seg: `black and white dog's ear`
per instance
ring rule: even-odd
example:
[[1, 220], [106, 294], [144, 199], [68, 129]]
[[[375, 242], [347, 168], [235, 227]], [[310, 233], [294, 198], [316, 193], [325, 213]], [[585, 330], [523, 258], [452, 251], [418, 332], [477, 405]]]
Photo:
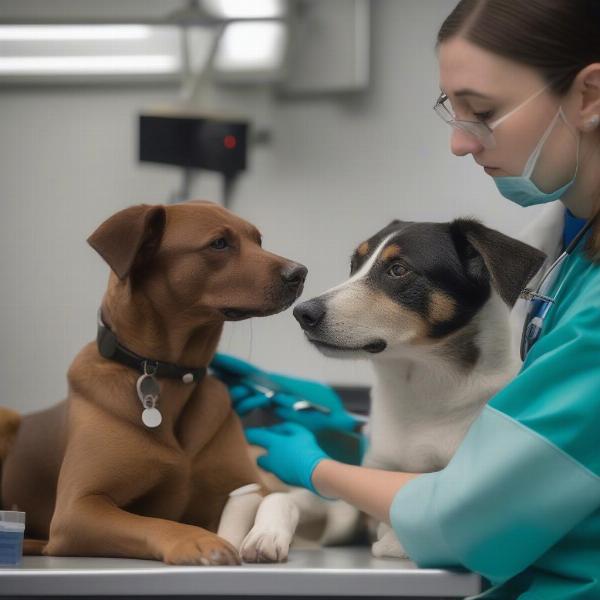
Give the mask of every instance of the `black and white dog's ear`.
[[406, 225], [412, 223], [411, 221], [405, 221], [397, 219], [393, 219], [386, 227], [386, 229], [388, 228], [397, 227], [401, 225]]
[[477, 283], [490, 277], [493, 286], [507, 305], [512, 307], [518, 298], [521, 291], [540, 268], [546, 257], [543, 252], [522, 242], [487, 227], [474, 219], [458, 219], [450, 223], [450, 232], [459, 256], [468, 276]]

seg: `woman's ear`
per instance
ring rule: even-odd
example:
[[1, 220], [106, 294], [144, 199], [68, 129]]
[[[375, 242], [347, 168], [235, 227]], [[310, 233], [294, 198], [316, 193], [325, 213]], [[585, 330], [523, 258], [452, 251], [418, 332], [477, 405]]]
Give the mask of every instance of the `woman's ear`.
[[546, 257], [544, 253], [533, 247], [485, 226], [473, 219], [457, 219], [450, 224], [450, 230], [456, 250], [468, 276], [477, 283], [486, 278], [490, 279], [494, 288], [509, 307], [513, 306], [522, 290], [541, 267]]
[[600, 124], [600, 63], [592, 63], [580, 71], [577, 76], [574, 83], [578, 98], [578, 111], [577, 120], [575, 124], [583, 133], [589, 133], [597, 129]]
[[163, 206], [142, 204], [130, 207], [120, 211], [110, 217], [97, 228], [87, 240], [91, 247], [95, 249], [121, 280], [125, 279], [135, 266], [146, 262], [156, 254], [163, 235], [166, 221], [166, 213]]

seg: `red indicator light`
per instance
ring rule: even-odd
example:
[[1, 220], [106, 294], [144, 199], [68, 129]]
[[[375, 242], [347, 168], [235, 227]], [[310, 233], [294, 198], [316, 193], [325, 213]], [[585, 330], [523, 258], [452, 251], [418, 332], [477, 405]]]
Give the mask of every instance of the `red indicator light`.
[[231, 135], [226, 135], [224, 138], [224, 145], [226, 149], [234, 149], [237, 145], [237, 140], [235, 136]]

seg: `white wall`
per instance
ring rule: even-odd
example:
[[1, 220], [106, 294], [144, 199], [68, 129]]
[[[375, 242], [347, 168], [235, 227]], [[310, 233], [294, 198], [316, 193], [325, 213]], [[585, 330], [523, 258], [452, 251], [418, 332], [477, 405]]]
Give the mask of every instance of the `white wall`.
[[[349, 257], [355, 245], [394, 218], [443, 221], [459, 215], [473, 215], [506, 232], [514, 234], [532, 213], [512, 206], [500, 197], [491, 181], [470, 158], [456, 158], [449, 153], [449, 130], [431, 111], [438, 89], [434, 43], [436, 30], [456, 2], [452, 0], [373, 0], [372, 89], [364, 95], [334, 99], [281, 100], [262, 92], [228, 97], [223, 103], [258, 116], [273, 128], [272, 145], [256, 148], [251, 157], [251, 169], [238, 184], [233, 209], [261, 227], [266, 248], [306, 264], [310, 271], [303, 298], [308, 298], [342, 280], [348, 273]], [[0, 89], [0, 262], [2, 277], [0, 296], [0, 404], [27, 411], [52, 404], [66, 394], [66, 369], [80, 347], [95, 336], [95, 314], [107, 280], [108, 270], [84, 240], [106, 216], [135, 202], [162, 202], [179, 183], [177, 172], [167, 167], [140, 165], [136, 162], [136, 117], [138, 109], [170, 101], [176, 90], [167, 88], [71, 88]], [[366, 363], [328, 360], [308, 346], [290, 311], [281, 315], [227, 326], [221, 347], [268, 368], [337, 383], [369, 383], [369, 372]], [[194, 196], [217, 200], [220, 192], [216, 176], [202, 176], [194, 186]]]

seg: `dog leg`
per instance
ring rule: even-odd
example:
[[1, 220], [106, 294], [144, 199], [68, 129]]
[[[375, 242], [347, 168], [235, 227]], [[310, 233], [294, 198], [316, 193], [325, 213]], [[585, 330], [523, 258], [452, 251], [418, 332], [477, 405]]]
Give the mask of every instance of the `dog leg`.
[[311, 521], [324, 520], [327, 516], [328, 505], [330, 501], [325, 500], [308, 490], [303, 488], [293, 488], [288, 494], [298, 508], [299, 512], [299, 524]]
[[292, 547], [306, 548], [307, 547], [319, 547], [323, 531], [325, 527], [327, 516], [327, 501], [318, 496], [306, 489], [292, 487], [289, 491], [289, 496], [299, 509], [299, 519], [298, 524], [292, 544]]
[[21, 421], [21, 416], [16, 412], [0, 406], [0, 463], [8, 454], [9, 450], [17, 435]]
[[222, 513], [217, 534], [230, 543], [239, 551], [244, 539], [253, 526], [258, 508], [265, 495], [258, 493], [261, 487], [257, 484], [250, 484], [232, 492]]
[[55, 513], [51, 523], [49, 541], [42, 554], [52, 556], [96, 556], [136, 558], [161, 560], [168, 564], [185, 565], [233, 565], [240, 564], [238, 552], [230, 543], [207, 530], [197, 527], [163, 519], [135, 515], [119, 508], [107, 496], [98, 494], [75, 499], [67, 503], [59, 514]]
[[352, 541], [355, 537], [360, 526], [360, 512], [356, 508], [341, 500], [326, 500], [305, 489], [297, 488], [292, 490], [289, 494], [299, 509], [299, 527], [312, 523], [320, 524], [320, 532], [318, 538], [318, 543], [323, 546], [341, 545]]
[[327, 508], [327, 515], [326, 526], [321, 538], [321, 544], [325, 546], [341, 545], [350, 543], [356, 537], [359, 527], [361, 513], [358, 509], [344, 501], [339, 500], [334, 502], [329, 502]]
[[372, 555], [379, 558], [384, 557], [390, 557], [408, 559], [408, 555], [402, 546], [391, 527], [385, 523], [381, 522], [378, 527], [377, 535], [378, 540], [372, 544]]
[[240, 552], [244, 562], [283, 562], [287, 560], [289, 548], [298, 522], [299, 514], [298, 508], [288, 493], [272, 493], [263, 499], [258, 509], [254, 526], [243, 541]]

